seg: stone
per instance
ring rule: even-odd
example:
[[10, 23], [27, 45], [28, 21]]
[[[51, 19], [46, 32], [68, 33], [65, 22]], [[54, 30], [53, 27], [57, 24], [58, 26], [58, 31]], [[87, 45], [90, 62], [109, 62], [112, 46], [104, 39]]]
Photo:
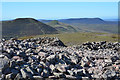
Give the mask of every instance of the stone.
[[95, 74], [94, 76], [93, 74], [93, 78], [100, 78], [99, 75]]
[[6, 79], [13, 79], [12, 73], [6, 75]]
[[11, 71], [15, 77], [16, 75], [17, 74], [19, 73], [19, 71], [15, 69], [11, 69]]
[[25, 79], [29, 78], [32, 79], [33, 78], [32, 74], [28, 73], [25, 69], [22, 69], [20, 70], [23, 78]]
[[26, 57], [26, 54], [23, 52], [18, 51], [17, 54], [17, 55], [22, 57]]
[[18, 56], [13, 56], [14, 61], [15, 60], [20, 59], [20, 57]]
[[112, 62], [115, 62], [120, 59], [116, 56], [114, 56], [111, 58]]
[[15, 69], [20, 70], [20, 66], [18, 64], [16, 67], [15, 65]]
[[25, 69], [21, 69], [20, 72], [21, 70], [22, 77], [26, 79], [28, 75], [27, 74], [25, 71]]
[[79, 70], [74, 70], [76, 76], [83, 76], [84, 74], [83, 75], [83, 70], [81, 69], [77, 69]]
[[57, 65], [56, 68], [57, 70], [63, 73], [66, 72], [67, 65]]
[[8, 65], [9, 61], [9, 59], [1, 58], [0, 59], [0, 70], [2, 70], [3, 68], [3, 70], [9, 67], [9, 63]]
[[9, 66], [10, 67], [12, 68], [16, 66], [16, 65], [15, 61], [10, 61]]
[[4, 80], [8, 79], [9, 80], [10, 78], [16, 80], [20, 80], [24, 79], [33, 80], [46, 78], [47, 80], [52, 79], [73, 79], [87, 80], [90, 78], [91, 80], [96, 78], [96, 79], [100, 78], [111, 79], [118, 79], [120, 76], [120, 56], [118, 51], [120, 47], [120, 43], [118, 41], [117, 43], [107, 42], [102, 41], [98, 42], [90, 42], [84, 43], [80, 45], [68, 46], [68, 47], [63, 44], [62, 43], [58, 38], [54, 38], [44, 37], [42, 38], [36, 38], [21, 40], [16, 39], [14, 40], [7, 40], [3, 41], [1, 38], [0, 41], [0, 79]]
[[51, 63], [50, 68], [52, 71], [53, 73], [53, 71], [55, 68], [56, 67], [52, 64]]
[[42, 74], [41, 73], [43, 69], [42, 68], [38, 68], [37, 70], [38, 74]]
[[85, 63], [82, 59], [81, 62], [81, 66], [84, 67]]
[[30, 72], [33, 76], [35, 72], [33, 71], [31, 67], [27, 66], [29, 67], [26, 67], [27, 72]]
[[77, 64], [78, 60], [78, 59], [72, 56], [70, 58], [73, 63], [76, 64]]
[[55, 55], [51, 55], [47, 57], [46, 60], [50, 61], [54, 59], [55, 59]]
[[105, 78], [106, 80], [107, 76], [106, 74], [102, 74], [102, 76], [101, 74], [102, 78]]
[[48, 54], [44, 52], [40, 52], [37, 54], [41, 57], [46, 57]]
[[19, 72], [14, 79], [15, 80], [20, 80], [22, 77]]
[[75, 73], [71, 70], [67, 70], [67, 71], [72, 77], [74, 74]]
[[65, 75], [67, 79], [77, 79], [77, 77], [70, 75]]
[[2, 69], [2, 73], [6, 75], [6, 74], [10, 74], [11, 73], [11, 69], [8, 67]]
[[42, 77], [47, 78], [48, 78], [49, 74], [50, 75], [48, 70], [44, 69], [42, 73], [41, 74]]
[[59, 78], [65, 78], [65, 75], [63, 73], [59, 73], [53, 72], [54, 76], [58, 77]]
[[55, 76], [49, 76], [49, 79], [57, 79], [59, 77]]
[[113, 77], [116, 75], [115, 71], [112, 71], [111, 74], [112, 78]]
[[58, 54], [60, 60], [61, 59], [62, 59], [63, 54]]
[[0, 58], [4, 58], [4, 55], [0, 54]]
[[32, 77], [36, 80], [43, 80], [43, 77], [39, 76], [34, 76]]
[[29, 53], [33, 50], [30, 48], [26, 50], [25, 53]]
[[105, 62], [108, 63], [112, 63], [112, 60], [110, 59], [105, 59]]
[[90, 80], [90, 78], [88, 77], [82, 77], [82, 80]]
[[21, 65], [25, 64], [25, 61], [21, 60], [18, 60], [17, 59], [16, 64], [20, 66]]

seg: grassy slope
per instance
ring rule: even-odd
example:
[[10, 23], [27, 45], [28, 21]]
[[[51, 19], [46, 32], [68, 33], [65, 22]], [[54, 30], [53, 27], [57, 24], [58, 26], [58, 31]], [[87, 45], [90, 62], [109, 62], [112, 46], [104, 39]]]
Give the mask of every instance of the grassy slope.
[[36, 37], [46, 37], [44, 36], [51, 37], [57, 37], [61, 39], [59, 40], [62, 40], [66, 45], [71, 46], [69, 45], [74, 45], [81, 44], [88, 41], [92, 42], [95, 41], [107, 41], [114, 42], [118, 41], [118, 37], [117, 34], [113, 34], [103, 33], [88, 33], [86, 32], [82, 33], [78, 32], [80, 33], [68, 33], [58, 34], [44, 35], [32, 36], [22, 37], [19, 39], [24, 39]]
[[89, 24], [75, 23], [71, 23], [69, 24], [73, 25], [79, 29], [83, 31], [94, 32], [104, 32], [113, 33], [117, 33], [118, 31], [118, 25], [116, 24]]
[[29, 36], [34, 35], [49, 34], [54, 34], [59, 32], [54, 28], [50, 26], [36, 20], [32, 18], [19, 18], [11, 21], [3, 21], [2, 24], [2, 33], [3, 37], [7, 38], [14, 37]]
[[105, 21], [99, 18], [77, 18], [79, 19], [75, 18], [77, 19], [72, 18], [74, 19], [69, 19], [59, 20], [60, 22], [65, 23], [66, 23], [75, 27], [79, 30], [85, 32], [103, 32], [114, 33], [118, 33], [118, 22], [116, 21]]
[[73, 26], [60, 22], [56, 20], [54, 20], [48, 23], [46, 24], [49, 25], [53, 27], [59, 31], [60, 32], [77, 32], [77, 31]]

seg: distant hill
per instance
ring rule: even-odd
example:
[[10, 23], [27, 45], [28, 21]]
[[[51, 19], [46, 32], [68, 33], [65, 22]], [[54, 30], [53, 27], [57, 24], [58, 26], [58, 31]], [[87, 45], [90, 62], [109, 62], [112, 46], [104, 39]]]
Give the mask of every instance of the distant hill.
[[65, 19], [57, 20], [63, 23], [66, 23], [72, 25], [77, 28], [77, 29], [81, 31], [82, 30], [84, 32], [101, 32], [114, 33], [118, 33], [118, 22], [116, 21], [105, 21], [99, 18], [75, 18], [71, 19]]
[[10, 37], [14, 37], [29, 36], [36, 35], [47, 34], [51, 34], [58, 33], [58, 31], [54, 28], [39, 21], [32, 18], [17, 18], [17, 19], [10, 21], [2, 21], [2, 31], [3, 37], [8, 37], [6, 38]]
[[73, 18], [69, 19], [62, 19], [58, 20], [61, 22], [68, 23], [80, 23], [91, 24], [95, 23], [93, 24], [99, 24], [97, 23], [102, 24], [100, 23], [105, 23], [105, 21], [99, 18]]
[[[105, 21], [99, 18], [71, 18], [69, 19], [58, 19], [58, 21], [65, 23], [69, 23], [67, 24], [72, 23], [83, 23], [88, 24], [95, 23], [93, 24], [97, 23], [95, 24], [100, 23], [105, 23]], [[53, 20], [38, 20], [45, 23], [47, 23], [51, 21]]]
[[77, 31], [73, 26], [63, 23], [60, 22], [56, 20], [53, 20], [53, 21], [46, 23], [49, 25], [53, 27], [59, 31], [60, 32], [77, 32]]
[[40, 21], [44, 23], [47, 23], [52, 21], [54, 20], [39, 20], [41, 19], [37, 20]]
[[[71, 25], [72, 27], [77, 29], [77, 31], [84, 32], [103, 32], [107, 33], [105, 32], [110, 33], [118, 33], [118, 22], [116, 21], [105, 21], [100, 18], [72, 18], [70, 19], [58, 19], [59, 22], [63, 22], [62, 23]], [[53, 20], [40, 20], [44, 23], [47, 23]]]

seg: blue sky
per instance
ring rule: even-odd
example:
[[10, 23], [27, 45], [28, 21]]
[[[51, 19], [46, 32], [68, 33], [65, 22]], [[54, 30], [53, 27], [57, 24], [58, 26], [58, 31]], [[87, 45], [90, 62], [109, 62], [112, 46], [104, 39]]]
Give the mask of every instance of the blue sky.
[[31, 17], [37, 19], [55, 19], [72, 18], [91, 18], [98, 17], [104, 19], [114, 19], [118, 17], [118, 3], [116, 2], [3, 2], [2, 5], [2, 18], [3, 20], [7, 20], [11, 19], [20, 18]]

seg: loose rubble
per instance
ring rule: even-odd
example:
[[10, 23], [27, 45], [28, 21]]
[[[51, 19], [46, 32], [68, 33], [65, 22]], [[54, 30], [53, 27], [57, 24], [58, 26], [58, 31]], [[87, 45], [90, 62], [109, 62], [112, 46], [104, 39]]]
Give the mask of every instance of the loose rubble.
[[1, 39], [0, 42], [0, 78], [3, 80], [7, 80], [9, 79], [13, 80], [29, 79], [31, 80], [36, 79], [34, 80], [43, 79], [59, 79], [63, 78], [68, 79], [81, 79], [85, 80], [98, 79], [120, 79], [120, 54], [119, 50], [120, 46], [120, 43], [117, 42], [113, 43], [108, 42], [104, 41], [98, 42], [90, 42], [84, 43], [81, 45], [74, 46], [70, 47], [65, 46], [63, 42], [57, 38], [53, 38], [45, 37], [42, 38], [36, 38], [23, 40], [13, 39], [13, 38], [9, 40]]

